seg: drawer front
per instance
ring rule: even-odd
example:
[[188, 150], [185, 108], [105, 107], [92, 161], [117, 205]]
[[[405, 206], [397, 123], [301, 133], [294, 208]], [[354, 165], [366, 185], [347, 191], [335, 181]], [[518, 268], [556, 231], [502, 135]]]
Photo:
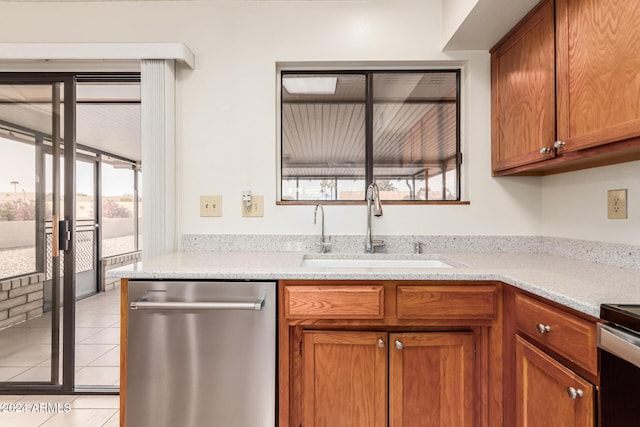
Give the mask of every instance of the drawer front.
[[526, 334], [533, 339], [597, 376], [597, 357], [596, 328], [595, 324], [532, 298], [517, 293], [515, 299], [516, 325], [518, 330]]
[[497, 291], [495, 286], [397, 286], [397, 319], [458, 319], [463, 320], [472, 319], [491, 319], [495, 317], [497, 305]]
[[286, 318], [322, 318], [345, 319], [384, 319], [384, 286], [349, 286], [331, 285], [329, 286], [286, 286], [284, 290], [284, 306]]

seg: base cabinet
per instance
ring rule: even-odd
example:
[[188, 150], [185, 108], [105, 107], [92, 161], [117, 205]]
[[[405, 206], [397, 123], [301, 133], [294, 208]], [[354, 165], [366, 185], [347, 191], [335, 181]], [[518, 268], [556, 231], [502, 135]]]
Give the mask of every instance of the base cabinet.
[[303, 376], [302, 400], [303, 404], [303, 426], [322, 427], [344, 426], [357, 427], [385, 427], [389, 407], [389, 425], [393, 427], [407, 426], [418, 427], [424, 426], [465, 427], [474, 425], [474, 351], [473, 334], [468, 332], [392, 333], [349, 331], [307, 331], [303, 333], [302, 354]]
[[280, 406], [279, 427], [486, 427], [502, 425], [502, 356], [501, 301], [500, 286], [490, 282], [475, 284], [457, 281], [448, 286], [441, 282], [337, 282], [281, 281], [280, 338]]
[[504, 287], [505, 313], [504, 347], [505, 375], [504, 425], [519, 427], [594, 427], [596, 423], [596, 388], [598, 384], [598, 371], [596, 337], [596, 319], [538, 297], [510, 287]]
[[322, 427], [346, 426], [355, 427], [382, 427], [387, 425], [387, 406], [389, 410], [389, 425], [393, 427], [407, 426], [418, 427], [424, 426], [465, 427], [474, 425], [474, 369], [473, 334], [469, 332], [415, 333], [390, 333], [347, 331], [308, 331], [303, 333], [302, 357], [303, 371], [303, 426]]
[[371, 427], [382, 427], [386, 426], [387, 402], [387, 361], [386, 334], [374, 332], [316, 331], [303, 332], [302, 347], [302, 386], [303, 425], [310, 427], [332, 427], [336, 426]]
[[438, 426], [459, 426], [470, 427], [475, 425], [474, 376], [474, 338], [471, 332], [434, 332], [432, 333], [406, 333], [389, 335], [389, 405], [390, 427], [413, 426], [419, 427]]
[[594, 412], [595, 387], [590, 383], [573, 372], [519, 336], [516, 339], [516, 427], [594, 427]]

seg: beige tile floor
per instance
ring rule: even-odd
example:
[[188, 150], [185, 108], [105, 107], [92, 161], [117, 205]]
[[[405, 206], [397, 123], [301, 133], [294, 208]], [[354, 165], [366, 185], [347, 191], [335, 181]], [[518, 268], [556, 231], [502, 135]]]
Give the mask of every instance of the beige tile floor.
[[[76, 386], [106, 389], [117, 391], [119, 384], [119, 342], [120, 326], [119, 303], [119, 287], [112, 291], [101, 293], [78, 302], [76, 308], [76, 360], [75, 364]], [[30, 395], [0, 395], [0, 427], [60, 426], [69, 427], [111, 427], [119, 425], [118, 406], [118, 396], [96, 395], [40, 396]], [[45, 314], [35, 319], [0, 331], [0, 382], [10, 381], [48, 381], [50, 377], [51, 355], [51, 314]]]
[[[116, 289], [89, 297], [78, 302], [76, 306], [76, 360], [75, 364], [76, 374], [76, 385], [81, 386], [119, 387], [119, 345], [120, 335], [119, 286]], [[51, 356], [50, 352], [51, 334], [51, 313], [46, 313], [40, 317], [0, 331], [0, 382], [9, 381], [47, 381], [50, 377]]]

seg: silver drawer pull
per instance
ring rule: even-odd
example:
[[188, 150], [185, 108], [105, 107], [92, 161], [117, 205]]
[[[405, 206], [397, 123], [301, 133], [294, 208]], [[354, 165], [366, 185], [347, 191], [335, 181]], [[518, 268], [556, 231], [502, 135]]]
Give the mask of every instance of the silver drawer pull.
[[566, 143], [566, 142], [558, 140], [554, 142], [554, 148], [558, 149], [563, 148], [565, 147]]
[[384, 348], [385, 344], [384, 340], [380, 339], [378, 339], [378, 347], [383, 348]]
[[567, 392], [570, 398], [575, 400], [575, 399], [583, 397], [584, 393], [583, 390], [579, 389], [576, 389], [570, 386], [568, 387], [567, 388]]
[[541, 323], [538, 323], [536, 326], [539, 333], [544, 334], [550, 332], [551, 328], [549, 325], [545, 325]]
[[260, 299], [254, 302], [162, 302], [140, 301], [134, 301], [130, 303], [130, 307], [132, 310], [143, 309], [166, 309], [173, 310], [177, 309], [188, 310], [251, 310], [260, 311], [264, 305], [264, 299]]
[[402, 350], [403, 348], [403, 343], [399, 341], [395, 341], [395, 345], [398, 350]]

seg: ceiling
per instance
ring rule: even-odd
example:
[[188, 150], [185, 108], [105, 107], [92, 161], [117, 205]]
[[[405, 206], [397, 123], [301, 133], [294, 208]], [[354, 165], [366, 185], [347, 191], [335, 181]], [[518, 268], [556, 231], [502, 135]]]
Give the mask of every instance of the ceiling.
[[[440, 173], [443, 162], [455, 159], [457, 144], [456, 73], [387, 73], [374, 77], [373, 90], [373, 124], [374, 167], [376, 175], [403, 176], [417, 174], [427, 168], [432, 176]], [[283, 93], [282, 122], [282, 154], [283, 177], [314, 177], [331, 176], [356, 177], [364, 175], [365, 155], [365, 121], [364, 76], [332, 74], [339, 77], [334, 95], [308, 95]], [[455, 167], [455, 162], [448, 162], [447, 168]]]
[[[443, 34], [443, 50], [489, 50], [534, 7], [541, 1], [539, 0], [466, 0], [462, 1], [442, 0], [443, 20], [452, 13], [462, 20], [456, 23], [454, 31], [450, 34]], [[471, 7], [461, 15], [460, 10], [466, 7]]]
[[[105, 83], [96, 84], [86, 83], [79, 83], [77, 87], [76, 128], [76, 139], [78, 144], [135, 161], [141, 161], [140, 124], [140, 89], [138, 83], [115, 84]], [[52, 89], [50, 85], [0, 85], [0, 127], [10, 128], [25, 133], [29, 130], [47, 135], [52, 134]], [[65, 119], [61, 111], [61, 123]], [[64, 128], [60, 135], [64, 138]]]

